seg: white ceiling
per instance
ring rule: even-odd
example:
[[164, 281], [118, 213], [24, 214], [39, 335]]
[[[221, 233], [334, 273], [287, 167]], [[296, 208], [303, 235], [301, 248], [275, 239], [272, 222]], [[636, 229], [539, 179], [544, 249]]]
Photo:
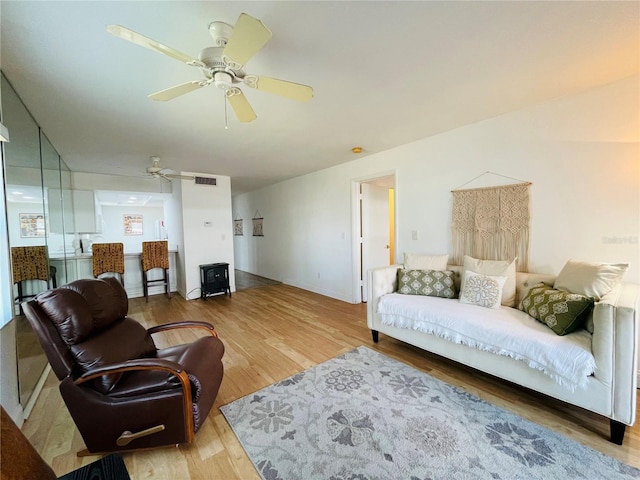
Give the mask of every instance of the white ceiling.
[[[57, 2], [1, 1], [1, 68], [72, 171], [139, 176], [148, 167], [151, 154], [161, 156], [162, 164], [172, 170], [230, 175], [234, 194], [355, 159], [350, 147], [362, 145], [364, 156], [468, 124], [632, 75], [639, 71], [639, 2], [459, 2], [271, 1], [249, 2]], [[273, 33], [271, 41], [246, 64], [246, 71], [314, 86], [314, 98], [306, 104], [247, 88], [243, 89], [259, 118], [250, 124], [239, 124], [229, 108], [228, 130], [225, 126], [223, 94], [212, 85], [165, 103], [148, 100], [147, 94], [201, 77], [200, 70], [114, 37], [105, 31], [106, 24], [120, 24], [191, 55], [212, 44], [206, 26], [215, 19], [233, 24], [242, 11], [261, 19]]]

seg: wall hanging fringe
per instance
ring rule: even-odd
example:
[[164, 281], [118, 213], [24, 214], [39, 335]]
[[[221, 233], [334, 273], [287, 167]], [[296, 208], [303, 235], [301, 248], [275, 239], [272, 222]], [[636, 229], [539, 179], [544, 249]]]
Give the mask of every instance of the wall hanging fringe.
[[[517, 269], [524, 272], [528, 271], [530, 210], [529, 205], [529, 187], [532, 183], [519, 181], [522, 183], [470, 189], [452, 189], [453, 197], [452, 228], [453, 251], [452, 262], [462, 266], [464, 255], [469, 255], [476, 258], [494, 260], [512, 260], [517, 257]], [[465, 186], [485, 173], [461, 186]]]

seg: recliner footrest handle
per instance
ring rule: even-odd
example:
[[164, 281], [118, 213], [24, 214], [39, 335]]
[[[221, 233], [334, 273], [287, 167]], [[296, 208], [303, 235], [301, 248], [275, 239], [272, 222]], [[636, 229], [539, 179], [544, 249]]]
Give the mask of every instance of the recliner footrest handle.
[[125, 446], [134, 440], [143, 437], [165, 430], [165, 425], [161, 424], [135, 433], [128, 431], [124, 431], [118, 438], [116, 442], [117, 446]]

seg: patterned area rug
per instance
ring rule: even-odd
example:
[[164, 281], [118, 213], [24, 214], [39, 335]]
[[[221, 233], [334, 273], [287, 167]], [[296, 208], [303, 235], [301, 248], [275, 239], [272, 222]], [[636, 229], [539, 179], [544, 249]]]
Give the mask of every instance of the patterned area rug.
[[365, 347], [361, 347], [222, 407], [222, 411], [260, 474], [264, 480], [325, 479], [333, 480], [520, 479], [617, 479], [640, 478], [640, 471], [558, 434], [490, 404], [464, 391]]

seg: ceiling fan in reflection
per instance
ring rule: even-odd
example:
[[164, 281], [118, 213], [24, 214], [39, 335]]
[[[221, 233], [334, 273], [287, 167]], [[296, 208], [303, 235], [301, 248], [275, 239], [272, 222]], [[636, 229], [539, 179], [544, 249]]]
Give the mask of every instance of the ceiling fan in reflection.
[[147, 174], [155, 178], [163, 179], [169, 181], [175, 179], [194, 180], [195, 177], [186, 175], [176, 174], [171, 170], [160, 166], [160, 158], [157, 156], [153, 156], [149, 158], [152, 160], [152, 165], [146, 169]]

